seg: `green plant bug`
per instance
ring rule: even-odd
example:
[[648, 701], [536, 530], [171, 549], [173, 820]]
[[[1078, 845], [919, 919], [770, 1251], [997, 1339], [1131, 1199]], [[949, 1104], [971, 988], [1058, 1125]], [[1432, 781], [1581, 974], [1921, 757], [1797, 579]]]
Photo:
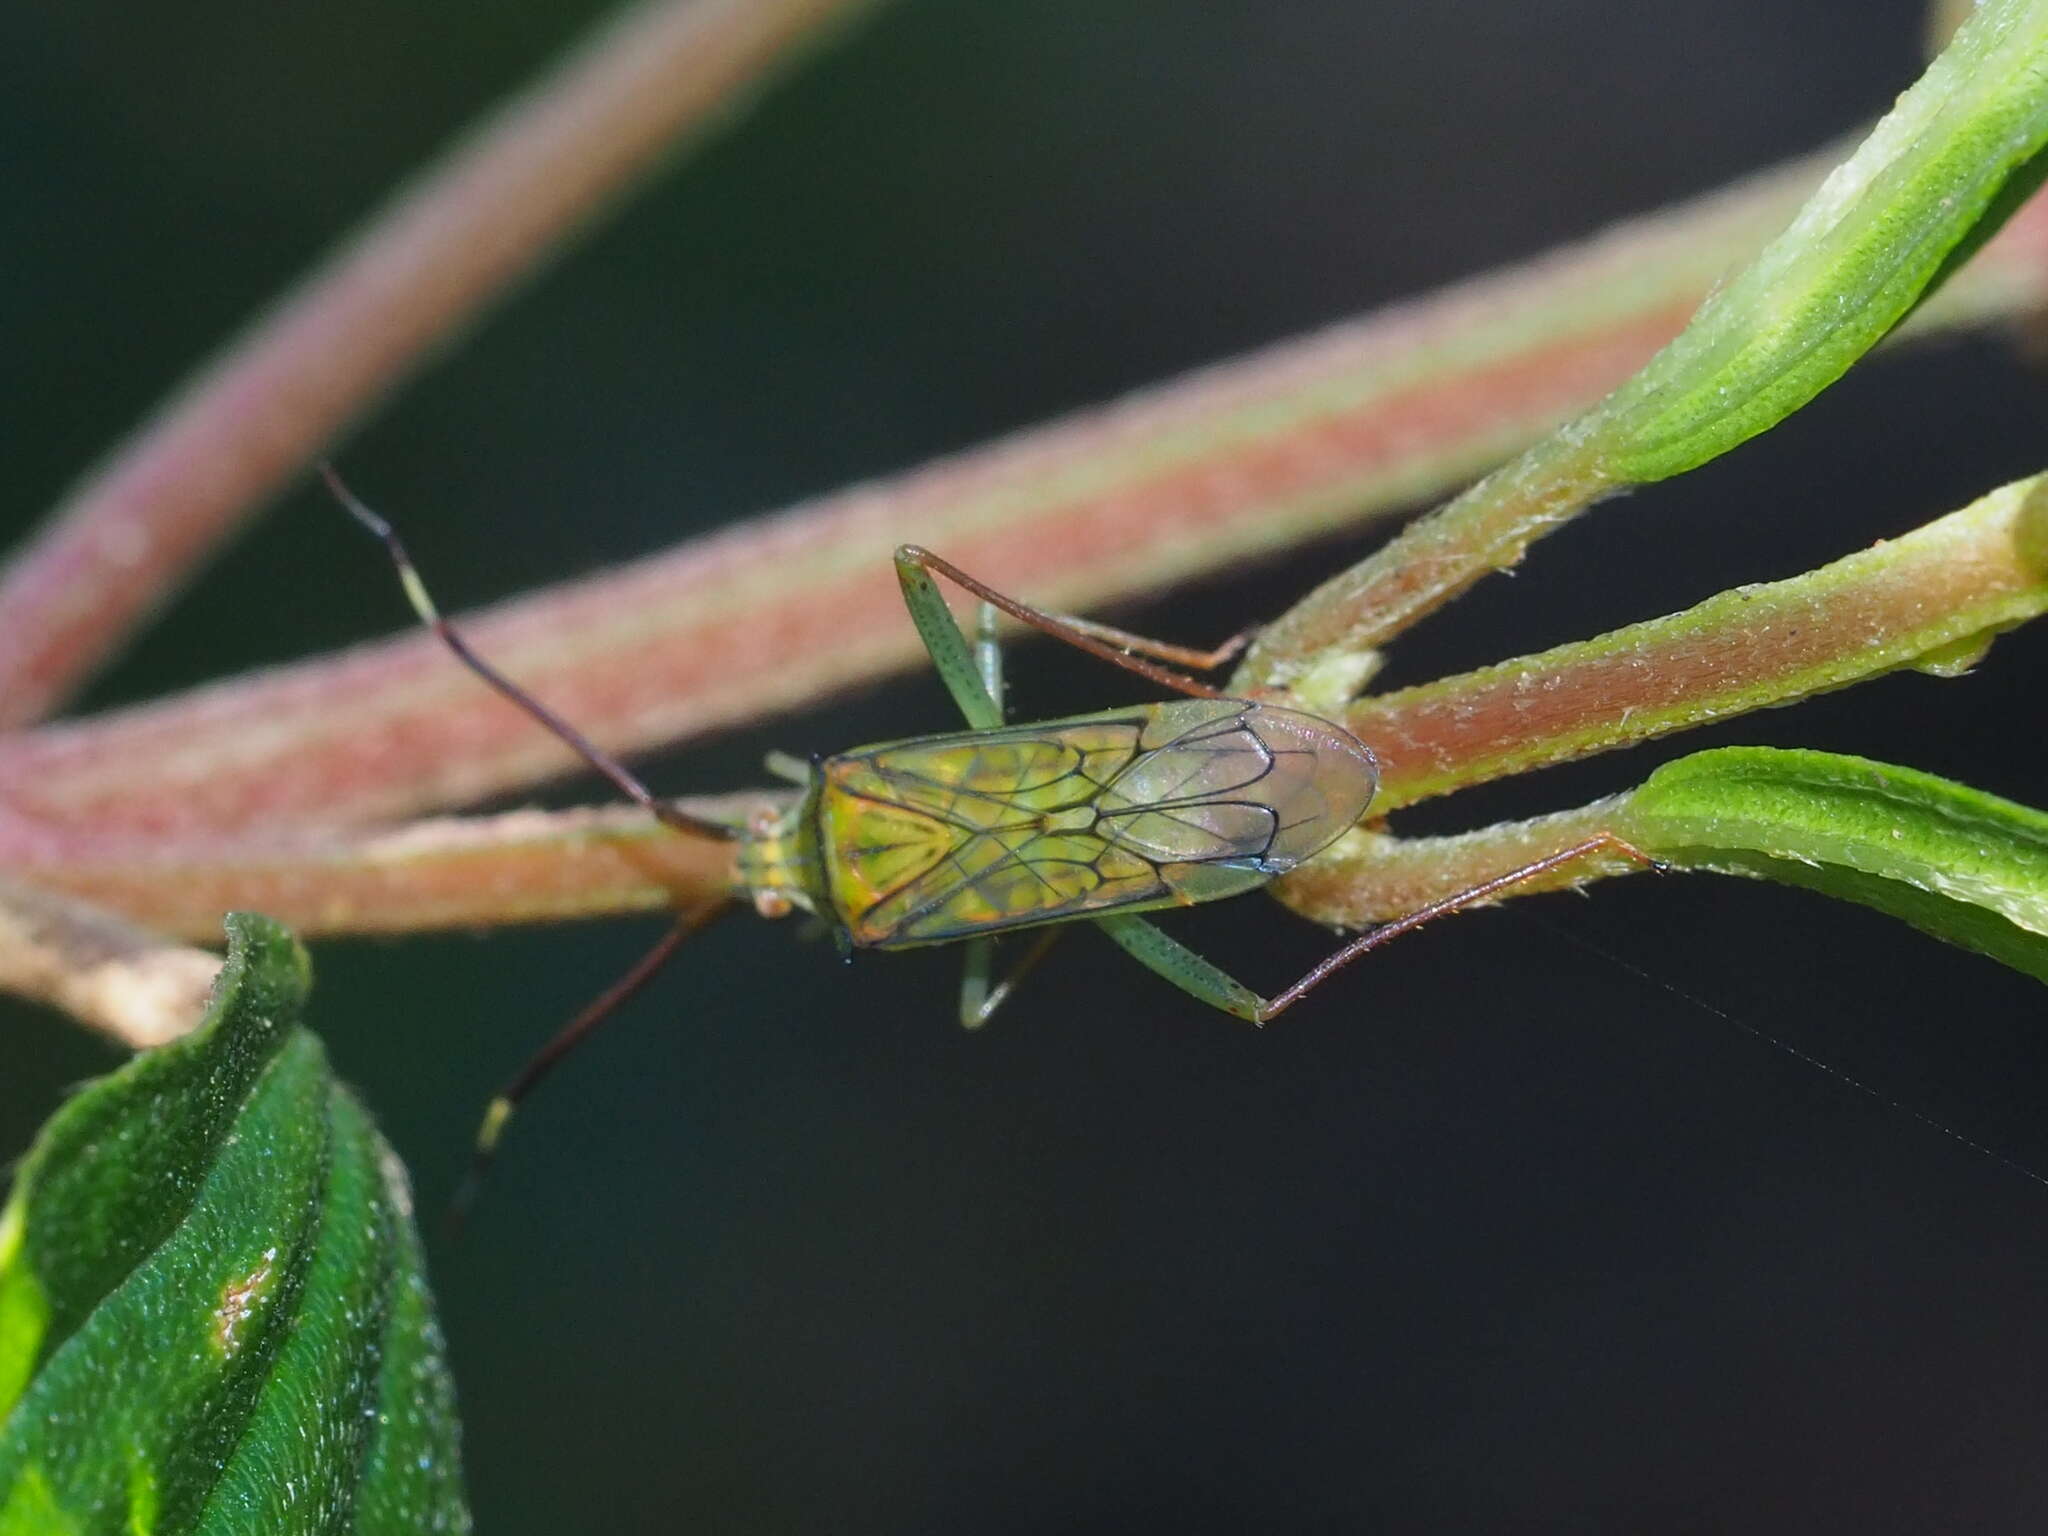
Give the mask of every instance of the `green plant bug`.
[[[465, 665], [553, 733], [648, 813], [684, 835], [737, 841], [738, 897], [771, 919], [801, 910], [819, 917], [848, 951], [963, 943], [967, 958], [958, 1014], [968, 1028], [984, 1023], [1067, 924], [1091, 922], [1139, 962], [1203, 1003], [1259, 1025], [1276, 1016], [1352, 960], [1432, 919], [1485, 900], [1601, 849], [1652, 862], [1609, 833], [1593, 837], [1358, 934], [1287, 989], [1269, 998], [1245, 986], [1140, 915], [1254, 891], [1314, 856], [1366, 816], [1379, 778], [1373, 751], [1341, 725], [1276, 698], [1231, 696], [1175, 668], [1214, 669], [1237, 652], [1243, 637], [1210, 651], [1173, 645], [1020, 603], [916, 545], [897, 549], [895, 566], [910, 617], [968, 729], [863, 747], [805, 764], [780, 763], [804, 792], [786, 808], [766, 808], [740, 826], [703, 818], [657, 796], [618, 761], [477, 654], [438, 611], [395, 531], [323, 465], [331, 492], [387, 548], [415, 613]], [[999, 611], [1185, 697], [1029, 725], [1007, 722], [994, 617]], [[722, 909], [684, 911], [658, 944], [539, 1051], [492, 1103], [478, 1138], [479, 1157], [488, 1157], [517, 1105], [551, 1068]], [[1002, 983], [991, 985], [995, 939], [1017, 928], [1043, 931]], [[942, 575], [981, 601], [976, 638], [968, 639], [933, 578]]]

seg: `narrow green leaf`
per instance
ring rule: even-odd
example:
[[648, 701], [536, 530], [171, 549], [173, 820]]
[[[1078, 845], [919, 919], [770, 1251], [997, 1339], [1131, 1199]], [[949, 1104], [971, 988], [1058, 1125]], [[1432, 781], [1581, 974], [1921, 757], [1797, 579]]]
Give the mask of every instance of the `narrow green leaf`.
[[1659, 481], [1698, 467], [1783, 421], [1832, 384], [1936, 290], [1967, 254], [1987, 240], [2048, 173], [2048, 0], [1982, 0], [1937, 59], [1803, 205], [1789, 227], [1703, 303], [1683, 331], [1607, 398], [1305, 598], [1262, 632], [1231, 679], [1232, 690], [1308, 688], [1328, 697], [1370, 675], [1385, 643], [1486, 574], [1514, 566], [1529, 546], [1617, 489]]
[[1625, 802], [1616, 829], [1646, 851], [1678, 867], [1752, 876], [1806, 887], [1882, 910], [1951, 943], [1973, 949], [2048, 982], [2048, 814], [1918, 771], [1840, 755], [1759, 748], [1729, 748], [1698, 753], [1661, 768]]
[[1928, 69], [1757, 261], [1705, 304], [1686, 330], [1580, 428], [1601, 442], [1607, 471], [1621, 482], [1648, 483], [1692, 469], [1776, 424], [1836, 380], [1908, 314], [2026, 198], [2048, 167], [2048, 4], [2041, 0], [1984, 0]]
[[372, 1533], [467, 1531], [452, 1398], [426, 1291], [402, 1173], [360, 1108], [332, 1078], [317, 1040], [297, 1026], [309, 979], [303, 953], [286, 931], [260, 917], [229, 918], [230, 953], [207, 1020], [192, 1037], [144, 1056], [84, 1091], [55, 1116], [22, 1168], [0, 1228], [0, 1535], [163, 1532]]

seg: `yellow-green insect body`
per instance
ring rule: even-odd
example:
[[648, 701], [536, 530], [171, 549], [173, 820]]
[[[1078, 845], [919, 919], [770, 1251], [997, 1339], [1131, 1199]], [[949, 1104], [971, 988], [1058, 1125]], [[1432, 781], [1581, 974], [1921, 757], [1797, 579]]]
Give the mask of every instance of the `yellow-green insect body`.
[[790, 821], [755, 835], [773, 837], [784, 867], [754, 859], [756, 873], [837, 926], [853, 947], [903, 948], [1120, 911], [1132, 913], [1215, 900], [1259, 887], [1327, 846], [1363, 814], [1377, 782], [1371, 753], [1339, 725], [1297, 711], [1247, 700], [1204, 698], [1145, 705], [1036, 724], [938, 735], [866, 747], [824, 759]]

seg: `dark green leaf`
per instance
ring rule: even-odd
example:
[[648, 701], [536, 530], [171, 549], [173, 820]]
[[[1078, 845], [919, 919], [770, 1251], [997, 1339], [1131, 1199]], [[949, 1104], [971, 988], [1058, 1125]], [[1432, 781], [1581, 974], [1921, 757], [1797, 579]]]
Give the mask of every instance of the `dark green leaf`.
[[193, 1036], [142, 1057], [81, 1093], [55, 1116], [21, 1170], [0, 1228], [0, 1534], [186, 1532], [466, 1532], [452, 1396], [425, 1286], [402, 1172], [358, 1105], [331, 1077], [317, 1041], [297, 1025], [309, 981], [304, 955], [286, 931], [259, 917], [229, 918], [230, 953], [207, 1020]]
[[1753, 876], [1799, 885], [1883, 910], [1949, 942], [1981, 952], [2043, 980], [2048, 980], [2048, 814], [1910, 769], [1820, 752], [1733, 747], [1696, 754], [1661, 768], [1627, 801], [1619, 825], [1644, 850], [1677, 866]]

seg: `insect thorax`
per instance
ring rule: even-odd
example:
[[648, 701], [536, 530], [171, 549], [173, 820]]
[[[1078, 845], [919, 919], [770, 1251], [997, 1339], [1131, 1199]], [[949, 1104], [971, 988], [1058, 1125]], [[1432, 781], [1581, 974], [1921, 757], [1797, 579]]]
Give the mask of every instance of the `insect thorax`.
[[782, 917], [798, 909], [832, 918], [834, 914], [821, 874], [815, 835], [816, 820], [815, 807], [821, 783], [814, 772], [804, 796], [782, 808], [764, 807], [749, 819], [739, 843], [736, 861], [739, 877], [758, 914], [765, 917]]

